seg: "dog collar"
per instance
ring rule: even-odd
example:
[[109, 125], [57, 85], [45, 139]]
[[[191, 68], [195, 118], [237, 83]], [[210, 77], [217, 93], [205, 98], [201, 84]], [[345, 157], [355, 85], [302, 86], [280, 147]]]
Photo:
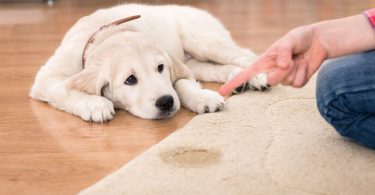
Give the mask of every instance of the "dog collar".
[[82, 67], [84, 70], [86, 60], [86, 56], [85, 55], [88, 48], [95, 40], [96, 35], [102, 30], [112, 26], [117, 26], [124, 23], [137, 19], [141, 17], [140, 15], [136, 15], [128, 17], [116, 21], [109, 24], [104, 25], [102, 26], [96, 31], [91, 35], [87, 41], [83, 50], [82, 57]]

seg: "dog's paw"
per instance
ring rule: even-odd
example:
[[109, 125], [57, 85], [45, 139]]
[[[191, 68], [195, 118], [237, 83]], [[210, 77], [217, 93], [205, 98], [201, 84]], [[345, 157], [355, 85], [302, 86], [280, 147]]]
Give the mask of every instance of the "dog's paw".
[[[267, 77], [266, 73], [260, 73], [252, 78], [247, 82], [241, 85], [235, 89], [232, 93], [232, 94], [236, 94], [241, 93], [248, 90], [255, 90], [264, 91], [270, 88], [270, 87], [267, 83]], [[228, 80], [230, 80], [234, 78], [242, 69], [238, 68], [233, 71], [232, 72], [228, 77]]]
[[197, 93], [194, 98], [195, 99], [190, 102], [191, 105], [189, 107], [191, 110], [200, 114], [204, 113], [208, 113], [217, 112], [223, 109], [225, 104], [225, 101], [223, 97], [217, 93], [217, 92], [205, 89], [203, 89]]
[[270, 87], [267, 82], [267, 74], [265, 73], [259, 73], [259, 74], [250, 79], [250, 81], [248, 82], [251, 89], [260, 90], [260, 91], [264, 91], [270, 88]]
[[79, 102], [74, 106], [73, 113], [79, 116], [84, 120], [87, 121], [100, 122], [104, 122], [112, 119], [113, 118], [115, 113], [113, 103], [107, 99], [103, 97], [97, 96], [89, 96], [89, 97]]

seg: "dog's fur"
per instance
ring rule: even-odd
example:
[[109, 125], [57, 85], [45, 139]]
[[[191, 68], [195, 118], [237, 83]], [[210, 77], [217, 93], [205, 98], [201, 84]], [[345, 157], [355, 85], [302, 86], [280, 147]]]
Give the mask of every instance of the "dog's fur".
[[[87, 121], [103, 122], [112, 119], [114, 115], [114, 108], [124, 109], [141, 118], [152, 119], [166, 118], [171, 116], [180, 108], [180, 104], [186, 108], [198, 113], [213, 112], [223, 109], [224, 99], [216, 92], [210, 90], [202, 89], [196, 80], [205, 81], [226, 82], [257, 57], [250, 50], [241, 48], [233, 41], [229, 33], [222, 24], [207, 12], [190, 7], [170, 5], [162, 6], [151, 6], [135, 4], [130, 4], [99, 10], [88, 16], [82, 18], [71, 28], [54, 54], [38, 72], [30, 93], [30, 97], [47, 102], [60, 109], [78, 116]], [[121, 25], [103, 30], [87, 52], [87, 61], [84, 69], [81, 62], [83, 49], [88, 38], [103, 25], [110, 23], [125, 17], [140, 14], [141, 18]], [[263, 73], [248, 81], [252, 88], [260, 89], [266, 87], [267, 81]], [[133, 75], [132, 79], [136, 78], [136, 83], [126, 82]]]

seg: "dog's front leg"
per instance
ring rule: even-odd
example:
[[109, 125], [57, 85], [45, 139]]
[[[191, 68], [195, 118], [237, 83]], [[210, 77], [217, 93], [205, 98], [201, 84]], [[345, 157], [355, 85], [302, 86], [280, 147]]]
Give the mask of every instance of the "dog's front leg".
[[105, 98], [100, 96], [87, 94], [87, 93], [74, 90], [70, 90], [69, 95], [65, 103], [66, 111], [78, 116], [85, 121], [100, 122], [102, 123], [110, 120], [114, 117], [115, 113], [113, 103]]
[[178, 94], [182, 104], [182, 106], [192, 111], [196, 112], [200, 114], [203, 113], [216, 112], [222, 110], [225, 104], [224, 98], [214, 91], [206, 89], [202, 89], [199, 83], [193, 80], [185, 79], [181, 79], [175, 82], [174, 86]]
[[84, 92], [78, 91], [73, 89], [69, 89], [62, 85], [53, 89], [53, 95], [49, 96], [52, 101], [50, 101], [51, 104], [60, 109], [73, 114], [81, 118], [86, 121], [100, 122], [104, 122], [112, 119], [115, 113], [113, 103], [107, 99], [103, 97], [95, 95], [88, 94]]
[[30, 95], [31, 97], [45, 101], [57, 108], [81, 117], [84, 121], [104, 122], [112, 119], [115, 113], [113, 103], [107, 99], [103, 97], [89, 94], [66, 87], [65, 78], [60, 78], [57, 76], [47, 76], [40, 74], [44, 77], [37, 77], [36, 81], [31, 90]]

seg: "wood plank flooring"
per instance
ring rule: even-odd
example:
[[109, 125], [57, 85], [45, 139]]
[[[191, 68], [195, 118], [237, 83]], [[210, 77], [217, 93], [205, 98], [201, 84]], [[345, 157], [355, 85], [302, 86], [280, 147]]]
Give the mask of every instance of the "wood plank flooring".
[[[119, 111], [114, 120], [104, 124], [87, 123], [76, 117], [58, 110], [42, 102], [33, 100], [28, 97], [28, 92], [37, 71], [45, 62], [59, 44], [64, 34], [77, 19], [92, 12], [97, 9], [127, 2], [116, 0], [60, 0], [52, 7], [39, 3], [20, 4], [14, 3], [0, 3], [0, 194], [74, 194], [87, 187], [118, 168], [187, 123], [196, 114], [182, 109], [174, 118], [166, 120], [145, 120], [137, 118], [123, 111]], [[263, 51], [274, 41], [293, 27], [327, 19], [352, 15], [375, 6], [375, 1], [367, 0], [230, 0], [183, 0], [179, 1], [165, 0], [156, 1], [141, 1], [146, 3], [159, 4], [169, 3], [186, 4], [208, 10], [222, 21], [240, 45], [250, 48], [259, 53]], [[218, 89], [219, 84], [207, 83], [203, 86], [213, 89]]]

